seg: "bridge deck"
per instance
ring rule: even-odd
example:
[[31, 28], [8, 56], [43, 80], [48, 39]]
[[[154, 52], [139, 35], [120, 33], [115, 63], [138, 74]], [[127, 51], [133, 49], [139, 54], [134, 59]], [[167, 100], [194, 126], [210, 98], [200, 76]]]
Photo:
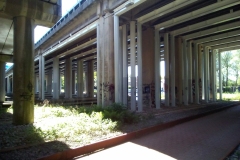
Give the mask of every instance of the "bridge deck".
[[87, 156], [75, 159], [93, 160], [95, 159], [102, 160], [100, 159], [108, 160], [113, 159], [117, 160], [128, 159], [168, 159], [189, 160], [187, 159], [196, 160], [217, 160], [225, 158], [240, 142], [240, 135], [239, 137], [240, 129], [240, 105], [211, 115], [210, 115], [197, 119], [178, 125], [174, 127], [153, 133], [148, 135], [122, 144]]

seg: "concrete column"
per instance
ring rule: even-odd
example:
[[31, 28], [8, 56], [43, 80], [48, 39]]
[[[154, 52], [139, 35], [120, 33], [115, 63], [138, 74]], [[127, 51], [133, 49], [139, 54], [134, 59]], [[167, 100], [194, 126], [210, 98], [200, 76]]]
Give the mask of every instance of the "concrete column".
[[183, 40], [183, 68], [184, 72], [183, 81], [184, 81], [183, 84], [183, 99], [184, 105], [188, 105], [188, 89], [189, 91], [188, 86], [188, 70], [191, 66], [188, 65], [188, 58], [189, 60], [187, 49], [188, 51], [187, 44], [186, 40]]
[[171, 75], [170, 76], [171, 82], [169, 83], [171, 83], [170, 87], [171, 85], [171, 106], [175, 107], [174, 106], [176, 105], [175, 94], [175, 36], [171, 35], [171, 53], [170, 51], [171, 61], [170, 63], [171, 67], [170, 71]]
[[94, 69], [93, 64], [94, 66], [93, 60], [89, 61], [88, 60], [87, 66], [88, 64], [87, 70], [88, 68], [87, 74], [88, 72], [87, 76], [88, 74], [87, 80], [88, 84], [86, 85], [88, 86], [87, 89], [88, 87], [87, 93], [90, 98], [93, 98], [94, 96]]
[[188, 57], [188, 91], [189, 103], [193, 103], [193, 99], [192, 84], [192, 76], [193, 78], [192, 74], [193, 68], [192, 69], [193, 65], [192, 61], [193, 63], [192, 53], [193, 55], [192, 50], [192, 41], [188, 41], [188, 45], [187, 43], [188, 48], [187, 52], [189, 53], [187, 53]]
[[52, 94], [52, 70], [51, 68], [48, 72], [47, 79], [47, 92], [50, 94]]
[[59, 67], [59, 59], [58, 57], [54, 57], [53, 62], [53, 99], [59, 99], [60, 89], [60, 82]]
[[207, 54], [208, 56], [208, 51], [206, 50], [208, 50], [206, 46], [203, 51], [204, 51], [204, 55], [203, 53], [204, 59], [204, 99], [207, 104], [208, 102], [208, 70], [207, 72], [208, 68], [208, 65], [207, 60], [208, 62]]
[[115, 102], [120, 103], [122, 103], [123, 99], [122, 81], [123, 73], [122, 67], [123, 63], [122, 61], [123, 59], [121, 49], [120, 51], [121, 47], [120, 46], [122, 42], [120, 37], [123, 37], [120, 34], [119, 21], [119, 17], [116, 15], [114, 15], [114, 58], [115, 82]]
[[137, 24], [137, 57], [138, 73], [137, 83], [138, 87], [137, 86], [138, 90], [138, 112], [142, 112], [143, 110], [143, 106], [142, 102], [143, 98], [142, 93], [143, 95], [142, 86], [142, 24], [138, 23]]
[[107, 12], [104, 17], [99, 18], [103, 20], [103, 27], [101, 27], [101, 31], [103, 34], [101, 38], [103, 44], [102, 53], [104, 54], [102, 58], [103, 62], [103, 75], [102, 73], [103, 78], [102, 82], [103, 98], [103, 106], [107, 105], [106, 106], [111, 104], [115, 102], [115, 89], [114, 70], [114, 20], [112, 14], [113, 13]]
[[200, 45], [198, 45], [198, 83], [197, 81], [198, 85], [199, 95], [199, 99], [202, 100], [203, 98], [203, 88], [204, 90], [203, 84], [204, 86], [203, 81], [204, 83], [203, 76], [203, 67], [204, 69], [203, 61], [203, 57], [202, 46]]
[[[102, 34], [101, 29], [103, 26], [103, 24], [100, 25], [100, 22], [101, 24], [103, 20], [101, 17], [98, 22], [97, 29], [97, 105], [100, 106], [102, 105], [102, 76], [103, 70], [102, 72], [103, 65], [102, 67], [103, 63], [102, 58], [101, 58], [103, 54], [101, 54], [102, 52], [102, 45], [103, 47], [102, 40]], [[78, 97], [83, 97], [83, 62], [80, 60], [78, 60], [78, 72], [77, 76], [78, 90]]]
[[169, 35], [170, 34], [166, 33], [164, 35], [164, 51], [165, 67], [165, 82], [164, 86], [165, 96], [165, 106], [169, 106], [169, 83], [170, 85], [169, 80], [169, 64], [170, 66], [169, 62], [170, 64], [169, 57]]
[[213, 100], [215, 103], [216, 99], [216, 53], [217, 51], [216, 50], [212, 50], [212, 78], [213, 76], [212, 83], [212, 90]]
[[64, 77], [65, 87], [64, 85], [65, 89], [64, 89], [65, 91], [65, 98], [67, 98], [71, 99], [72, 97], [72, 62], [70, 58], [67, 58], [65, 62], [65, 72]]
[[[37, 93], [38, 92], [38, 86], [40, 85], [38, 84], [38, 79], [39, 79], [38, 76], [35, 74], [34, 78], [35, 78], [35, 93]], [[8, 81], [10, 81], [8, 80]], [[10, 83], [8, 82], [8, 83]]]
[[23, 16], [13, 17], [14, 29], [14, 48], [13, 52], [15, 53], [13, 61], [14, 65], [13, 70], [13, 91], [14, 95], [13, 100], [13, 124], [20, 125], [26, 124], [30, 124], [34, 122], [34, 56], [33, 58], [34, 52], [34, 20]]
[[194, 68], [195, 74], [194, 78], [195, 80], [194, 79], [195, 86], [194, 84], [195, 92], [195, 101], [194, 99], [195, 104], [199, 104], [199, 53], [198, 44], [196, 43], [194, 43], [194, 61], [195, 63]]
[[155, 30], [152, 28], [148, 28], [145, 30], [143, 30], [142, 37], [142, 67], [142, 75], [144, 75], [142, 78], [143, 88], [144, 86], [143, 99], [143, 103], [144, 107], [150, 107], [154, 108], [156, 107], [155, 102]]
[[127, 28], [126, 24], [122, 26], [122, 43], [123, 59], [123, 103], [126, 107], [127, 106], [128, 100], [128, 57], [127, 36]]
[[182, 41], [180, 37], [177, 37], [176, 39], [176, 43], [175, 48], [176, 46], [175, 53], [177, 54], [175, 54], [177, 61], [175, 62], [176, 64], [175, 68], [176, 70], [175, 74], [176, 74], [175, 80], [177, 83], [175, 84], [176, 88], [176, 96], [179, 104], [183, 104], [183, 95], [182, 97], [183, 89], [183, 72], [184, 74], [183, 65], [183, 54]]
[[75, 84], [76, 77], [75, 70], [72, 70], [72, 94], [75, 94], [76, 88], [76, 82]]
[[10, 88], [11, 84], [10, 86], [11, 82], [10, 83], [11, 80], [9, 75], [7, 78], [7, 93], [11, 93], [11, 86]]
[[222, 99], [222, 72], [221, 59], [221, 52], [218, 51], [218, 55], [219, 67], [219, 91], [220, 97], [219, 95], [221, 101]]
[[1, 62], [0, 60], [0, 106], [1, 104], [1, 103], [5, 101], [5, 67], [6, 63], [5, 62]]
[[136, 82], [135, 67], [136, 63], [135, 65], [136, 59], [136, 48], [135, 35], [136, 37], [135, 33], [136, 25], [135, 26], [135, 21], [131, 21], [130, 24], [130, 52], [131, 56], [130, 54], [131, 68], [131, 110], [134, 111], [136, 110]]
[[[78, 60], [77, 63], [77, 96], [83, 98], [83, 60]], [[96, 75], [99, 76], [99, 74]]]
[[155, 31], [155, 104], [157, 109], [161, 108], [160, 107], [160, 42], [159, 31], [157, 28]]

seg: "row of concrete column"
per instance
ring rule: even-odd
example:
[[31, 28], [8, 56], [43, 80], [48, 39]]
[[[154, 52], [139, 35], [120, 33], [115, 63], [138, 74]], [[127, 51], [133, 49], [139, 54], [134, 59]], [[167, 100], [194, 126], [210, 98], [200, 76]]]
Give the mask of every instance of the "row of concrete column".
[[[87, 64], [87, 72], [84, 73], [83, 68], [83, 60], [78, 60], [77, 63], [77, 70], [75, 71], [72, 67], [72, 59], [69, 58], [65, 60], [64, 79], [64, 90], [65, 98], [71, 99], [73, 94], [77, 91], [77, 97], [79, 97], [83, 98], [84, 84], [86, 89], [87, 93], [87, 97], [93, 98], [94, 96], [94, 61], [92, 60], [88, 61]], [[59, 99], [60, 94], [61, 90], [60, 91], [62, 85], [60, 80], [61, 76], [60, 77], [59, 62], [59, 58], [57, 57], [56, 56], [53, 60], [53, 68], [48, 70], [48, 72], [46, 75], [45, 71], [45, 61], [43, 56], [39, 56], [39, 74], [38, 78], [35, 79], [35, 85], [37, 89], [36, 92], [38, 91], [39, 93], [39, 98], [41, 99], [45, 99], [45, 92], [46, 92], [52, 95], [53, 99]], [[85, 83], [84, 83], [83, 74], [85, 74]]]

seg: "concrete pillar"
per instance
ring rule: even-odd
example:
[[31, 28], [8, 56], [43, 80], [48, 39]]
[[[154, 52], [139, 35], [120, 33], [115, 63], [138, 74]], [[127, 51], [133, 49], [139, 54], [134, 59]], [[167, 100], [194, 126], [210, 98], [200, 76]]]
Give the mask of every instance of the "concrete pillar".
[[1, 104], [1, 103], [5, 101], [5, 67], [6, 63], [5, 62], [1, 62], [0, 60], [0, 106]]
[[206, 46], [203, 51], [204, 51], [204, 55], [203, 53], [204, 59], [204, 99], [207, 104], [208, 102], [208, 62], [207, 64], [208, 58], [207, 57], [208, 53], [208, 49]]
[[203, 96], [203, 88], [204, 90], [203, 83], [203, 66], [204, 68], [203, 61], [203, 57], [202, 46], [200, 45], [198, 45], [198, 83], [197, 81], [198, 85], [198, 88], [199, 100], [202, 100]]
[[45, 98], [45, 82], [44, 84], [45, 80], [45, 59], [41, 54], [39, 57], [39, 98], [40, 100], [44, 100]]
[[135, 21], [131, 21], [130, 24], [130, 52], [131, 74], [131, 110], [134, 111], [136, 110], [136, 82], [135, 67], [136, 63], [135, 65], [136, 59], [136, 44], [135, 39], [136, 35], [135, 31], [136, 27]]
[[[39, 84], [38, 83], [38, 79], [39, 79], [37, 75], [35, 73], [34, 79], [35, 77], [35, 93], [39, 92], [38, 91], [38, 88]], [[9, 80], [8, 79], [8, 81], [9, 81]]]
[[198, 44], [196, 43], [194, 43], [194, 60], [195, 64], [194, 67], [195, 73], [194, 77], [195, 87], [194, 86], [195, 90], [195, 104], [199, 104], [199, 80], [198, 69], [199, 67], [198, 62], [199, 64], [198, 59], [198, 53], [199, 55], [198, 51], [199, 52], [198, 48]]
[[76, 73], [75, 75], [76, 71], [74, 70], [72, 70], [72, 94], [75, 94], [76, 88], [76, 81], [75, 83], [76, 77]]
[[[102, 33], [101, 29], [103, 26], [102, 21], [103, 23], [103, 19], [101, 17], [98, 21], [97, 30], [97, 105], [100, 106], [102, 105], [102, 82], [103, 64], [102, 55], [103, 57], [102, 50], [103, 45], [102, 42], [102, 37], [103, 31]], [[83, 97], [83, 62], [79, 60], [78, 61], [78, 75], [77, 73], [78, 79], [78, 97]]]
[[183, 76], [184, 74], [183, 79], [183, 101], [184, 105], [188, 105], [188, 68], [192, 67], [188, 65], [188, 54], [187, 49], [188, 51], [187, 44], [186, 40], [183, 40], [183, 68], [184, 72]]
[[137, 57], [138, 73], [137, 81], [138, 95], [138, 106], [137, 104], [138, 108], [137, 111], [140, 112], [144, 111], [143, 110], [143, 106], [142, 102], [143, 98], [142, 83], [142, 24], [138, 23], [137, 24]]
[[157, 28], [155, 31], [155, 104], [157, 109], [161, 108], [160, 107], [160, 95], [161, 97], [160, 92], [160, 42], [159, 31]]
[[113, 13], [107, 12], [104, 16], [99, 18], [100, 22], [101, 20], [100, 27], [100, 31], [102, 34], [101, 39], [102, 43], [102, 47], [100, 52], [101, 56], [101, 61], [100, 62], [103, 68], [102, 69], [102, 83], [101, 87], [102, 93], [102, 106], [106, 106], [111, 104], [115, 102], [115, 89], [114, 70], [114, 20], [112, 14]]
[[188, 91], [189, 103], [193, 103], [193, 98], [192, 85], [192, 81], [193, 77], [192, 79], [193, 75], [192, 76], [193, 68], [193, 62], [192, 53], [193, 55], [192, 50], [192, 41], [188, 41], [187, 45], [188, 47], [187, 53], [188, 57]]
[[170, 85], [169, 80], [169, 73], [170, 75], [169, 70], [170, 69], [169, 66], [170, 65], [169, 62], [170, 64], [169, 57], [169, 35], [170, 34], [166, 33], [164, 35], [164, 51], [165, 67], [165, 82], [164, 86], [165, 96], [165, 106], [169, 106], [169, 83]]
[[176, 64], [175, 68], [176, 70], [175, 74], [176, 74], [175, 80], [177, 83], [175, 84], [176, 88], [176, 96], [179, 104], [183, 104], [183, 95], [182, 97], [183, 89], [183, 72], [184, 74], [183, 65], [183, 54], [182, 45], [182, 41], [180, 37], [177, 37], [176, 39], [176, 43], [175, 48], [176, 46], [175, 53], [177, 54], [175, 54], [177, 61], [175, 62]]
[[13, 70], [13, 94], [14, 92], [13, 101], [13, 124], [20, 125], [26, 124], [30, 124], [34, 122], [34, 56], [33, 58], [34, 52], [34, 20], [23, 16], [13, 17], [14, 29], [14, 48], [13, 52], [15, 53], [13, 61], [14, 65]]
[[176, 105], [175, 94], [175, 36], [171, 35], [171, 50], [170, 54], [171, 58], [170, 66], [171, 64], [170, 71], [171, 75], [170, 76], [171, 82], [169, 83], [171, 83], [170, 87], [171, 85], [171, 106], [175, 107], [174, 106]]
[[127, 36], [127, 26], [126, 24], [122, 26], [122, 43], [123, 59], [123, 103], [126, 107], [127, 106], [128, 100], [128, 57]]
[[64, 85], [65, 90], [64, 88], [65, 92], [65, 98], [67, 98], [71, 99], [72, 97], [72, 60], [69, 58], [67, 58], [65, 62], [65, 68], [64, 79], [65, 85], [64, 83], [65, 87]]
[[10, 82], [12, 79], [11, 80], [9, 75], [7, 78], [7, 93], [11, 93], [12, 92], [11, 89], [11, 82]]
[[212, 84], [212, 88], [213, 100], [215, 103], [216, 99], [216, 50], [212, 50], [213, 54], [212, 55], [212, 78], [213, 76]]
[[[77, 96], [83, 98], [83, 60], [78, 60], [77, 63]], [[99, 74], [96, 75], [99, 76]], [[98, 91], [99, 93], [99, 90]]]
[[53, 83], [52, 81], [53, 89], [53, 99], [59, 99], [60, 90], [61, 86], [60, 88], [60, 82], [59, 67], [59, 59], [58, 57], [54, 57], [53, 60]]
[[145, 30], [143, 30], [142, 37], [142, 67], [142, 75], [144, 75], [142, 78], [143, 88], [144, 86], [143, 99], [143, 106], [146, 107], [151, 107], [155, 108], [155, 67], [155, 41], [154, 36], [155, 38], [155, 32], [153, 28], [148, 28]]
[[123, 73], [123, 58], [121, 50], [122, 50], [121, 43], [122, 45], [121, 37], [123, 36], [120, 34], [119, 21], [119, 17], [116, 15], [114, 15], [114, 58], [115, 82], [115, 102], [118, 103], [122, 103], [123, 101], [123, 79], [122, 81]]
[[219, 91], [220, 97], [219, 95], [221, 101], [222, 99], [222, 72], [221, 59], [221, 52], [218, 51], [218, 55], [219, 67]]
[[89, 61], [88, 60], [87, 66], [88, 64], [87, 69], [87, 73], [88, 73], [87, 79], [88, 85], [87, 83], [88, 88], [87, 86], [88, 91], [87, 89], [87, 93], [89, 97], [89, 98], [93, 98], [94, 96], [94, 68], [93, 64], [94, 66], [93, 60]]
[[52, 94], [52, 70], [51, 68], [48, 72], [47, 79], [47, 92], [50, 94]]

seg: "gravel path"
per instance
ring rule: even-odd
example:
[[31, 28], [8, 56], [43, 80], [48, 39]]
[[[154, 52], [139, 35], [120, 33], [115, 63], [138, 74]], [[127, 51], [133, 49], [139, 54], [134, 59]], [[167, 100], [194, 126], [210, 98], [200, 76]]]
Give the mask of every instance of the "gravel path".
[[[213, 103], [209, 105], [203, 105], [205, 104], [197, 105], [182, 106], [174, 107], [163, 107], [158, 110], [150, 108], [146, 109], [142, 113], [138, 113], [146, 116], [147, 118], [141, 120], [138, 124], [126, 125], [122, 127], [120, 132], [118, 132], [114, 135], [106, 137], [97, 137], [92, 141], [97, 141], [112, 137], [123, 133], [127, 133], [138, 130], [155, 125], [169, 122], [187, 117], [196, 115], [220, 108], [230, 104], [237, 103], [237, 102], [224, 102], [220, 103]], [[3, 160], [32, 160], [36, 159], [62, 151], [66, 149], [73, 148], [80, 145], [76, 144], [69, 145], [69, 146], [62, 142], [58, 141], [43, 143], [38, 145], [30, 146], [22, 148], [20, 144], [20, 147], [11, 148], [7, 150], [5, 148], [4, 150], [0, 148], [0, 159]], [[3, 128], [7, 125], [0, 125], [0, 130], [4, 130], [8, 129], [12, 126], [11, 124], [0, 120], [2, 124], [3, 123], [7, 123], [8, 128]], [[11, 118], [7, 114], [5, 118]], [[5, 137], [0, 137], [3, 138]]]

